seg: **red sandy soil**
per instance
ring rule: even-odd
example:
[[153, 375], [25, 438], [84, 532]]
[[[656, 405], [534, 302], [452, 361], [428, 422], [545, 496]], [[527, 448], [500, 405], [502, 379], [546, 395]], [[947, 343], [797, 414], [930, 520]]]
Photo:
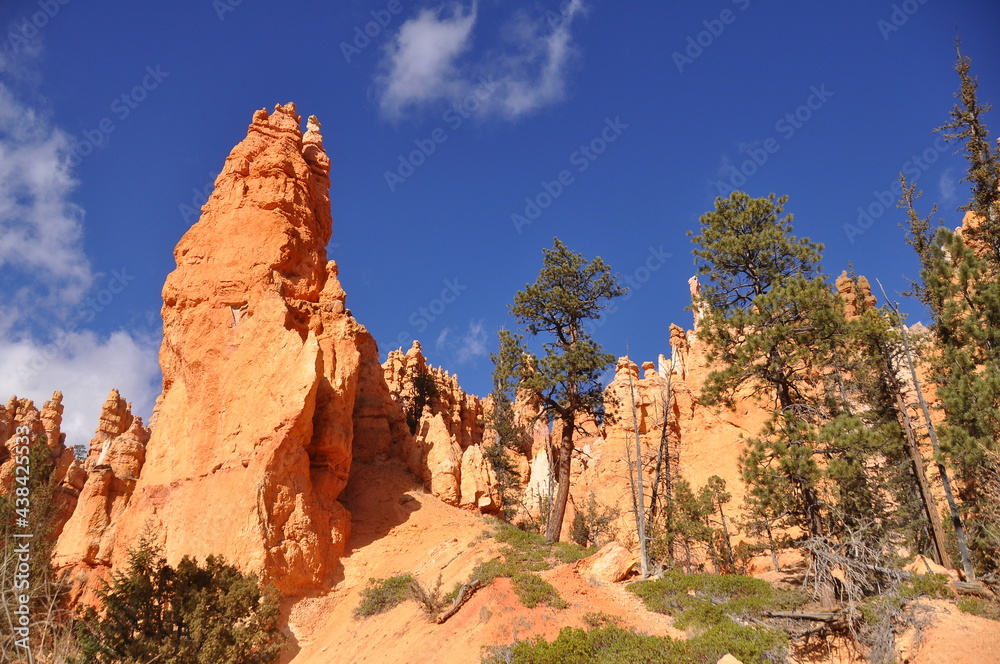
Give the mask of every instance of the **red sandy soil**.
[[1000, 664], [1000, 622], [971, 615], [960, 611], [952, 602], [945, 600], [932, 600], [925, 603], [933, 613], [933, 624], [924, 631], [919, 648], [914, 655], [905, 655], [899, 664]]
[[[684, 638], [684, 633], [672, 627], [669, 617], [649, 611], [623, 584], [595, 585], [582, 577], [570, 563], [542, 573], [570, 606], [562, 611], [542, 606], [529, 610], [521, 604], [507, 579], [499, 579], [476, 593], [453, 617], [440, 626], [429, 621], [415, 602], [407, 601], [385, 613], [355, 621], [352, 613], [369, 578], [381, 579], [409, 571], [425, 585], [433, 585], [440, 575], [443, 592], [467, 580], [474, 566], [497, 556], [497, 543], [482, 536], [490, 527], [480, 515], [452, 507], [427, 494], [400, 464], [390, 461], [375, 465], [353, 464], [350, 483], [341, 498], [353, 516], [353, 527], [337, 585], [327, 593], [300, 599], [286, 607], [290, 630], [296, 644], [281, 660], [283, 664], [369, 664], [478, 664], [483, 647], [541, 635], [551, 641], [565, 626], [584, 627], [583, 616], [596, 611], [620, 618], [623, 625], [643, 633]], [[935, 623], [924, 631], [919, 649], [899, 664], [1000, 664], [1000, 623], [962, 613], [947, 600], [929, 601]], [[806, 660], [812, 664], [859, 662], [858, 653], [840, 649]]]
[[500, 579], [475, 593], [456, 615], [440, 626], [429, 622], [415, 602], [407, 601], [388, 612], [357, 621], [352, 616], [367, 580], [411, 572], [425, 585], [433, 585], [440, 574], [444, 591], [468, 579], [473, 567], [496, 556], [497, 544], [481, 535], [490, 529], [482, 516], [447, 505], [423, 491], [401, 465], [391, 461], [372, 466], [354, 464], [350, 482], [341, 499], [352, 514], [353, 530], [343, 562], [342, 580], [330, 593], [297, 601], [289, 610], [290, 629], [297, 641], [297, 650], [281, 661], [297, 664], [358, 663], [411, 664], [416, 656], [427, 664], [478, 664], [482, 647], [540, 635], [552, 640], [564, 626], [584, 627], [583, 615], [596, 611], [621, 618], [624, 623], [647, 633], [683, 635], [671, 627], [669, 617], [648, 611], [639, 599], [620, 586], [595, 586], [575, 572], [572, 565], [563, 565], [542, 574], [571, 606], [561, 610], [540, 606], [529, 610], [521, 604], [507, 579]]

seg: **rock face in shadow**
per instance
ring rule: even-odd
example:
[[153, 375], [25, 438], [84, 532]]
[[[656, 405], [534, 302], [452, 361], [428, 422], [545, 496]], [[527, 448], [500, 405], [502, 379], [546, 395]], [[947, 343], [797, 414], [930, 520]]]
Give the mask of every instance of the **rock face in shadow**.
[[394, 457], [403, 460], [412, 473], [422, 481], [430, 492], [448, 504], [489, 511], [497, 509], [495, 483], [481, 452], [484, 431], [483, 406], [478, 397], [465, 393], [459, 386], [457, 377], [442, 369], [431, 366], [423, 355], [420, 343], [415, 341], [407, 352], [391, 350], [382, 366], [382, 377], [368, 375], [363, 378], [358, 403], [364, 405], [355, 410], [356, 425], [368, 435], [360, 436], [356, 454], [360, 460]]

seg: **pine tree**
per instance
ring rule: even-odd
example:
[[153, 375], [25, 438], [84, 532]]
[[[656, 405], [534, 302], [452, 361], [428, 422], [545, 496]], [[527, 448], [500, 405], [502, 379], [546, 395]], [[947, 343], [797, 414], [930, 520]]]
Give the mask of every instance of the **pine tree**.
[[[709, 360], [715, 363], [703, 390], [703, 402], [733, 406], [736, 396], [754, 395], [771, 400], [772, 415], [760, 432], [749, 438], [740, 464], [747, 487], [748, 529], [765, 534], [774, 547], [774, 529], [800, 528], [806, 538], [840, 537], [844, 532], [863, 532], [882, 542], [887, 531], [900, 527], [902, 515], [912, 513], [916, 485], [908, 473], [909, 463], [888, 374], [896, 371], [889, 365], [876, 363], [891, 343], [890, 322], [885, 313], [855, 302], [859, 314], [848, 321], [843, 299], [834, 292], [820, 271], [821, 245], [793, 236], [790, 215], [781, 217], [786, 197], [752, 198], [735, 191], [728, 199], [717, 198], [714, 210], [701, 217], [701, 233], [694, 238], [699, 273], [710, 278], [702, 293], [704, 315], [696, 332], [709, 348]], [[902, 469], [907, 481], [898, 481]], [[890, 503], [901, 511], [888, 510]]]
[[701, 216], [701, 233], [693, 238], [698, 273], [711, 277], [701, 294], [708, 309], [696, 333], [709, 347], [708, 359], [720, 367], [709, 375], [702, 396], [706, 404], [733, 404], [735, 395], [743, 390], [770, 398], [774, 406], [773, 417], [759, 437], [751, 441], [743, 462], [746, 482], [774, 484], [769, 476], [775, 473], [781, 477], [773, 499], [773, 514], [817, 537], [825, 532], [818, 485], [822, 474], [815, 454], [819, 427], [827, 416], [823, 392], [815, 387], [829, 366], [843, 330], [843, 307], [818, 272], [822, 246], [791, 233], [791, 215], [781, 216], [787, 197], [752, 198], [742, 192], [733, 192], [728, 199], [716, 198], [715, 210]]
[[510, 456], [510, 452], [530, 453], [530, 441], [525, 431], [516, 421], [513, 405], [509, 393], [515, 389], [511, 382], [512, 373], [509, 368], [503, 366], [504, 358], [494, 353], [491, 358], [495, 365], [489, 412], [486, 416], [486, 424], [495, 433], [495, 439], [483, 445], [483, 454], [494, 475], [499, 496], [501, 514], [505, 520], [509, 521], [514, 517], [520, 493], [520, 478], [516, 466]]
[[110, 582], [97, 591], [101, 612], [89, 606], [80, 619], [78, 629], [83, 650], [82, 664], [142, 664], [153, 661], [169, 664], [269, 664], [277, 659], [285, 639], [278, 628], [279, 611], [276, 591], [262, 591], [255, 576], [244, 575], [220, 557], [208, 556], [203, 567], [185, 555], [175, 569], [166, 563], [148, 532], [130, 553], [126, 570], [112, 574]]
[[966, 176], [963, 180], [972, 183], [971, 201], [960, 209], [972, 211], [983, 221], [981, 225], [968, 230], [970, 236], [965, 240], [982, 243], [992, 255], [994, 264], [1000, 264], [1000, 145], [991, 144], [988, 131], [982, 117], [993, 108], [990, 104], [982, 105], [977, 100], [978, 80], [971, 73], [971, 58], [962, 54], [960, 42], [956, 39], [956, 60], [955, 69], [960, 79], [960, 89], [954, 96], [960, 101], [952, 108], [950, 121], [934, 131], [942, 132], [946, 140], [953, 142], [962, 141], [965, 155], [969, 164]]
[[598, 377], [614, 359], [586, 331], [585, 322], [598, 318], [609, 306], [608, 301], [625, 294], [626, 290], [599, 256], [590, 261], [571, 251], [557, 237], [552, 248], [544, 250], [543, 267], [535, 281], [516, 294], [510, 311], [531, 337], [545, 334], [548, 340], [542, 343], [543, 353], [539, 358], [529, 351], [522, 335], [501, 330], [497, 369], [503, 373], [503, 384], [527, 390], [537, 396], [547, 417], [560, 423], [560, 444], [553, 452], [558, 490], [548, 516], [545, 535], [549, 544], [559, 540], [569, 494], [570, 471], [576, 430], [583, 417], [592, 416], [599, 418], [603, 413], [603, 391]]
[[[969, 165], [965, 180], [972, 184], [971, 202], [962, 208], [972, 213], [960, 233], [932, 225], [929, 218], [921, 218], [914, 209], [914, 186], [904, 183], [904, 193], [900, 206], [907, 210], [907, 241], [916, 251], [922, 271], [913, 291], [931, 312], [934, 347], [928, 358], [944, 417], [944, 424], [938, 428], [943, 463], [954, 469], [958, 481], [963, 517], [954, 519], [957, 526], [966, 525], [977, 565], [986, 571], [1000, 568], [1000, 553], [993, 544], [1000, 529], [1000, 506], [981, 490], [998, 472], [993, 460], [1000, 445], [1000, 237], [998, 206], [1000, 199], [1000, 153], [992, 144], [982, 116], [991, 108], [978, 104], [976, 79], [971, 75], [971, 61], [956, 44], [960, 86], [950, 122], [939, 128], [950, 141], [961, 141]], [[974, 575], [970, 562], [965, 561], [967, 575]]]

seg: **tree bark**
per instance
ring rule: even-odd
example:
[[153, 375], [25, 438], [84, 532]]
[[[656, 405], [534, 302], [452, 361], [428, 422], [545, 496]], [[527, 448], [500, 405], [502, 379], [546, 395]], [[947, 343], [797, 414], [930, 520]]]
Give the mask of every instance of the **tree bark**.
[[[635, 499], [635, 516], [640, 552], [640, 570], [642, 578], [647, 578], [649, 574], [649, 565], [647, 548], [644, 485], [641, 441], [635, 399], [635, 389], [633, 383], [631, 371], [629, 371], [629, 380], [630, 398], [634, 431], [636, 456], [634, 469], [635, 477], [633, 488]], [[630, 468], [630, 475], [634, 470]]]
[[561, 443], [557, 461], [557, 472], [556, 479], [558, 488], [554, 504], [550, 508], [545, 536], [546, 543], [551, 544], [559, 541], [569, 496], [571, 463], [574, 446], [573, 437], [575, 425], [574, 413], [570, 412], [562, 417]]

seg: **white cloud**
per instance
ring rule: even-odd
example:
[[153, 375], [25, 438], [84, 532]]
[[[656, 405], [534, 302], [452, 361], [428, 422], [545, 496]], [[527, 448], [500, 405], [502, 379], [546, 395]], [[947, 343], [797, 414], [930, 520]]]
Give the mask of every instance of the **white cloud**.
[[487, 355], [487, 349], [486, 345], [487, 337], [483, 319], [476, 321], [470, 321], [468, 333], [462, 337], [457, 350], [457, 358], [459, 363], [465, 363], [471, 360]]
[[381, 113], [390, 120], [399, 121], [408, 112], [443, 103], [457, 105], [475, 94], [477, 108], [486, 113], [514, 119], [561, 100], [565, 93], [567, 67], [574, 52], [571, 30], [574, 19], [585, 11], [582, 0], [571, 0], [559, 15], [551, 11], [541, 18], [519, 11], [503, 30], [504, 48], [477, 61], [464, 57], [471, 51], [478, 13], [476, 0], [468, 9], [454, 3], [433, 9], [422, 9], [416, 17], [405, 22], [388, 46], [376, 83]]
[[7, 303], [37, 307], [77, 302], [92, 283], [90, 264], [82, 249], [83, 211], [69, 200], [69, 195], [76, 185], [66, 165], [69, 141], [65, 134], [52, 128], [35, 110], [19, 103], [9, 88], [0, 82], [0, 268], [29, 278], [34, 288], [20, 293], [21, 300]]
[[957, 187], [958, 183], [953, 173], [954, 169], [949, 167], [941, 175], [939, 179], [938, 185], [941, 197], [946, 204], [952, 204], [956, 202]]
[[435, 350], [442, 350], [447, 347], [449, 334], [450, 334], [450, 327], [446, 327], [441, 330], [435, 343]]
[[45, 344], [35, 339], [0, 339], [0, 394], [5, 402], [10, 395], [32, 399], [39, 409], [55, 390], [63, 391], [64, 418], [62, 428], [67, 437], [67, 445], [86, 444], [93, 435], [102, 405], [111, 389], [116, 387], [123, 397], [133, 403], [133, 413], [148, 417], [160, 389], [160, 374], [157, 359], [158, 338], [141, 336], [124, 331], [115, 331], [105, 338], [89, 330], [61, 335], [56, 342]]
[[468, 330], [464, 335], [460, 332], [453, 334], [451, 327], [446, 327], [439, 333], [435, 343], [435, 351], [440, 354], [448, 354], [460, 364], [464, 364], [488, 354], [487, 343], [487, 337], [484, 320], [470, 320]]
[[[82, 327], [94, 310], [84, 299], [93, 292], [95, 276], [82, 244], [84, 211], [69, 198], [76, 185], [67, 164], [69, 138], [35, 109], [20, 101], [10, 87], [0, 82], [0, 268], [3, 272], [5, 290], [0, 307], [0, 398], [4, 403], [10, 395], [32, 399], [39, 408], [57, 390], [64, 392], [64, 430], [69, 444], [86, 444], [97, 425], [100, 408], [112, 387], [118, 388], [124, 398], [132, 400], [137, 414], [148, 415], [159, 390], [160, 377], [157, 359], [158, 339], [120, 330], [104, 336]], [[15, 63], [0, 61], [0, 71], [10, 72], [13, 64], [24, 68], [23, 62]], [[99, 295], [105, 307], [110, 303], [102, 290]]]
[[476, 19], [476, 3], [467, 11], [457, 4], [435, 9], [422, 9], [416, 17], [404, 23], [389, 48], [388, 56], [389, 70], [380, 77], [378, 84], [381, 89], [381, 109], [386, 116], [397, 120], [408, 106], [416, 106], [442, 98], [449, 99], [461, 94], [462, 83], [455, 65], [456, 58], [471, 46], [471, 32]]

